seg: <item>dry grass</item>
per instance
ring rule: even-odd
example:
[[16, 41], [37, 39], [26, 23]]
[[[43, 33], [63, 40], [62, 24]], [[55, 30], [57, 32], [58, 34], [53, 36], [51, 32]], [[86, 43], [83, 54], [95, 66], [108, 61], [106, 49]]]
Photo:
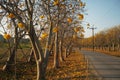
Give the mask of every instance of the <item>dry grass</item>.
[[[110, 55], [118, 57], [120, 57], [120, 51], [111, 51], [105, 50], [95, 49], [95, 51], [99, 52]], [[84, 50], [88, 50], [92, 51], [94, 49], [86, 48], [82, 49]]]
[[101, 50], [96, 50], [96, 51], [104, 53], [110, 55], [118, 57], [120, 57], [120, 52], [116, 51], [107, 51], [103, 50], [105, 51]]

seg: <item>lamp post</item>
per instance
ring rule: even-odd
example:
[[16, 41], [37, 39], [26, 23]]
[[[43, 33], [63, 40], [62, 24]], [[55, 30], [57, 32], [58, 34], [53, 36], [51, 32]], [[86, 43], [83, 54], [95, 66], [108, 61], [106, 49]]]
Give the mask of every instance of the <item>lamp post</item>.
[[118, 49], [120, 52], [120, 34], [118, 37], [119, 39]]
[[87, 29], [91, 29], [92, 31], [93, 41], [92, 39], [93, 43], [93, 52], [94, 50], [95, 41], [94, 38], [94, 31], [96, 28], [95, 29], [94, 24], [92, 27], [88, 27], [91, 25], [87, 24], [88, 28], [87, 26]]

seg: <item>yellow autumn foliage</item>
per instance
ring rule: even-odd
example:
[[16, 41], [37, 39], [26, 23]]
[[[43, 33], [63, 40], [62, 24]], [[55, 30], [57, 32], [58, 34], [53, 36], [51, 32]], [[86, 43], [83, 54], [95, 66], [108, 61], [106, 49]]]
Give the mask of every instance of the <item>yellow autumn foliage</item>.
[[5, 33], [3, 36], [5, 40], [6, 39], [7, 40], [11, 38], [10, 34]]
[[74, 34], [73, 37], [73, 39], [77, 39], [77, 35]]
[[54, 29], [53, 27], [53, 31], [54, 33], [58, 31], [59, 30], [58, 27], [55, 27]]
[[86, 4], [82, 2], [80, 2], [80, 7], [84, 7]]
[[81, 32], [80, 37], [84, 37], [84, 33], [83, 35]]
[[77, 27], [73, 29], [75, 30], [73, 31], [77, 32], [81, 29], [78, 27]]
[[15, 18], [15, 15], [12, 13], [11, 12], [8, 16], [8, 18]]
[[43, 19], [44, 17], [44, 15], [41, 15], [40, 18]]
[[78, 14], [78, 16], [79, 20], [83, 20], [84, 16], [83, 14]]
[[54, 0], [53, 5], [55, 6], [59, 4], [59, 0]]
[[24, 24], [20, 22], [18, 24], [19, 29], [20, 28], [24, 28]]
[[42, 39], [46, 38], [48, 35], [47, 33], [42, 33], [41, 38]]
[[68, 17], [70, 18], [67, 18], [67, 21], [70, 23], [73, 21], [72, 18]]
[[82, 7], [84, 5], [83, 2], [80, 2], [80, 6]]

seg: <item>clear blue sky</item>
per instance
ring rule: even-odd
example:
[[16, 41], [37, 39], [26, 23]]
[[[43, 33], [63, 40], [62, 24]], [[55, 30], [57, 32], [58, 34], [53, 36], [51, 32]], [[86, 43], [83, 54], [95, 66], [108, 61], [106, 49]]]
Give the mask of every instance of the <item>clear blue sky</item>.
[[[86, 8], [84, 9], [88, 10], [85, 12], [89, 14], [84, 16], [86, 17], [85, 18], [84, 21], [91, 23], [90, 24], [95, 26], [96, 27], [98, 28], [96, 30], [95, 28], [95, 33], [100, 32], [98, 31], [104, 30], [117, 25], [120, 25], [120, 0], [81, 0], [86, 3]], [[85, 37], [93, 36], [92, 35], [91, 30], [86, 28], [85, 24], [84, 27], [86, 32], [85, 33]], [[0, 29], [1, 31], [1, 27]]]
[[[86, 21], [90, 23], [90, 24], [95, 26], [96, 27], [98, 28], [95, 30], [95, 33], [100, 32], [98, 31], [104, 30], [117, 25], [120, 25], [120, 0], [81, 0], [86, 3], [86, 9], [88, 10], [85, 12], [89, 14], [84, 16], [86, 17], [85, 18], [84, 21]], [[88, 37], [92, 35], [91, 30], [86, 28], [86, 25], [85, 27], [85, 32], [86, 30], [85, 35], [85, 37]]]

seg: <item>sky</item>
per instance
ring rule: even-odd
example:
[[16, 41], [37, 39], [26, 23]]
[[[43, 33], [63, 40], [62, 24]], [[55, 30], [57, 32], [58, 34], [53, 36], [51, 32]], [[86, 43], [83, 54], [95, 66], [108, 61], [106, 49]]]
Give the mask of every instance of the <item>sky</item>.
[[[81, 0], [86, 3], [86, 7], [85, 7], [87, 15], [85, 15], [84, 24], [86, 24], [87, 22], [90, 23], [91, 26], [89, 27], [96, 27], [95, 31], [94, 29], [95, 34], [103, 30], [105, 30], [115, 26], [120, 25], [120, 0]], [[92, 31], [91, 29], [87, 29], [86, 26], [84, 25], [85, 27], [84, 27], [86, 32], [85, 33], [85, 37], [89, 37], [92, 36]]]
[[92, 31], [91, 29], [87, 29], [86, 23], [85, 22], [91, 23], [90, 24], [92, 28], [93, 26], [97, 28], [94, 30], [95, 34], [103, 30], [109, 29], [111, 27], [115, 26], [120, 25], [120, 0], [81, 0], [86, 3], [86, 8], [85, 6], [86, 12], [84, 12], [88, 14], [89, 15], [85, 15], [84, 21], [83, 25], [85, 29], [85, 37], [89, 37], [92, 36]]

